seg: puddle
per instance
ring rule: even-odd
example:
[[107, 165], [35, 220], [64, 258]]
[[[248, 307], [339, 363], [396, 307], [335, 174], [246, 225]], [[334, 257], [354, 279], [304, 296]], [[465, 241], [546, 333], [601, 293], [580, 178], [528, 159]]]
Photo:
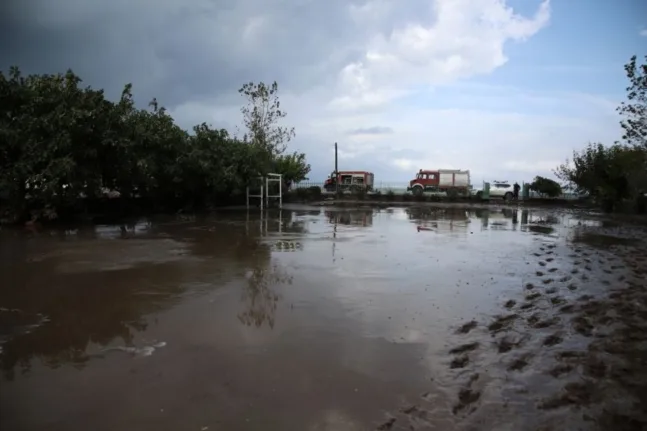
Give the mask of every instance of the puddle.
[[32, 234], [0, 232], [0, 271], [9, 277], [0, 294], [0, 428], [5, 429], [40, 429], [81, 430], [94, 423], [109, 429], [171, 430], [178, 429], [316, 430], [425, 429], [461, 430], [584, 429], [640, 429], [647, 421], [636, 407], [647, 401], [647, 374], [643, 366], [647, 342], [646, 233], [620, 223], [603, 223], [583, 213], [505, 208], [446, 208], [320, 209], [223, 213], [215, 217], [144, 220], [121, 226], [106, 225]]

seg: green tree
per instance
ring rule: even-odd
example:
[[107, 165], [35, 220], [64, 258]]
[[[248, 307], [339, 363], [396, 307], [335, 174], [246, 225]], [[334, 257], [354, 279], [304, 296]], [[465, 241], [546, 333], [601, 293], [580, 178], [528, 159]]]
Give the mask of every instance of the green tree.
[[247, 104], [240, 109], [243, 115], [243, 122], [247, 130], [244, 140], [266, 150], [270, 160], [284, 153], [287, 147], [287, 143], [295, 136], [294, 128], [287, 128], [279, 125], [280, 121], [288, 115], [281, 108], [278, 93], [278, 85], [275, 81], [269, 86], [262, 82], [256, 84], [251, 82], [244, 84], [238, 92], [246, 98]]
[[558, 196], [562, 193], [562, 189], [559, 183], [551, 179], [540, 176], [536, 176], [533, 182], [529, 185], [530, 190], [535, 191], [541, 195], [553, 198]]
[[79, 212], [92, 200], [101, 199], [106, 190], [119, 191], [121, 203], [127, 208], [135, 201], [149, 209], [171, 210], [188, 206], [196, 208], [210, 206], [243, 194], [246, 186], [255, 177], [278, 169], [290, 182], [304, 179], [310, 169], [303, 154], [283, 155], [287, 143], [294, 135], [294, 129], [288, 129], [277, 124], [286, 114], [280, 108], [276, 84], [247, 84], [240, 90], [250, 103], [242, 109], [249, 134], [243, 139], [235, 139], [225, 130], [215, 130], [204, 124], [196, 125], [190, 133], [180, 128], [155, 98], [145, 110], [135, 106], [131, 83], [125, 86], [119, 99], [114, 102], [106, 100], [103, 91], [80, 86], [81, 79], [70, 70], [64, 74], [23, 76], [15, 66], [6, 74], [0, 71], [0, 205], [18, 218], [38, 209], [53, 208], [57, 211]]
[[608, 211], [627, 207], [627, 203], [632, 202], [636, 210], [642, 211], [645, 206], [645, 192], [647, 192], [647, 102], [647, 65], [637, 65], [637, 57], [633, 56], [625, 66], [625, 71], [630, 84], [627, 88], [627, 101], [618, 106], [618, 111], [624, 118], [620, 121], [624, 131], [622, 138], [623, 142], [606, 147], [600, 143], [590, 144], [582, 151], [574, 151], [572, 162], [567, 161], [555, 169], [555, 174], [561, 179], [573, 184], [581, 191], [586, 191], [592, 196]]
[[294, 152], [293, 154], [281, 155], [276, 158], [274, 170], [277, 173], [281, 174], [285, 185], [289, 188], [293, 183], [303, 181], [308, 179], [307, 176], [310, 172], [311, 168], [309, 164], [307, 164], [305, 154]]
[[94, 195], [99, 191], [101, 157], [98, 147], [109, 124], [110, 104], [105, 101], [102, 91], [79, 88], [80, 79], [70, 71], [64, 74], [22, 76], [18, 68], [12, 67], [7, 77], [0, 72], [0, 187], [4, 190], [13, 206], [20, 211], [24, 208], [27, 196], [44, 204], [73, 204], [81, 194]]
[[598, 143], [589, 145], [583, 150], [573, 152], [572, 164], [568, 161], [557, 168], [555, 173], [560, 179], [575, 185], [579, 191], [585, 191], [595, 198], [609, 211], [616, 209], [620, 202], [637, 198], [640, 192], [639, 185], [644, 184], [645, 176], [644, 167], [646, 159], [646, 152], [640, 148], [617, 144], [608, 147]]
[[647, 150], [647, 55], [644, 59], [646, 64], [637, 65], [637, 57], [633, 56], [625, 66], [625, 71], [630, 84], [627, 88], [627, 101], [622, 103], [617, 109], [619, 113], [625, 117], [625, 120], [621, 122], [622, 128], [624, 129], [623, 140], [629, 144], [642, 147]]

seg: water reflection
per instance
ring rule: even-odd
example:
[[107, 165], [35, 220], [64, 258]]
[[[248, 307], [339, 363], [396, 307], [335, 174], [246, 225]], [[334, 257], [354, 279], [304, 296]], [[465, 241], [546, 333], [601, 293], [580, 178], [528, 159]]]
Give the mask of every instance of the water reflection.
[[422, 225], [440, 228], [439, 220], [467, 220], [475, 218], [480, 220], [481, 230], [493, 230], [497, 231], [508, 230], [515, 231], [519, 229], [525, 232], [530, 231], [549, 235], [555, 231], [550, 225], [557, 225], [562, 222], [558, 216], [546, 210], [535, 210], [511, 208], [480, 208], [476, 209], [438, 208], [414, 208], [406, 210], [411, 219], [426, 222]]
[[522, 225], [521, 230], [525, 232], [530, 232], [541, 235], [553, 235], [556, 231], [556, 226], [562, 222], [558, 216], [544, 210], [535, 211], [523, 210], [522, 217]]
[[459, 208], [449, 207], [445, 208], [423, 207], [412, 207], [405, 210], [406, 214], [410, 220], [417, 224], [418, 228], [433, 230], [437, 232], [467, 232], [470, 221], [470, 212], [464, 208]]
[[242, 300], [245, 305], [245, 310], [238, 314], [238, 319], [247, 326], [261, 327], [266, 323], [270, 328], [274, 328], [277, 305], [280, 298], [278, 294], [274, 291], [273, 286], [277, 284], [292, 284], [292, 277], [285, 272], [281, 267], [276, 265], [269, 267], [257, 267], [247, 272], [247, 283], [246, 287], [243, 291]]
[[0, 357], [0, 364], [8, 381], [14, 377], [14, 367], [19, 366], [23, 373], [30, 371], [32, 359], [38, 358], [47, 366], [55, 368], [67, 362], [82, 367], [88, 360], [87, 351], [92, 344], [107, 345], [117, 338], [127, 345], [132, 345], [135, 331], [144, 331], [148, 324], [143, 315], [171, 306], [183, 291], [181, 285], [168, 283], [169, 278], [174, 279], [179, 275], [172, 270], [157, 271], [149, 264], [138, 268], [119, 271], [109, 271], [98, 274], [85, 273], [58, 275], [43, 265], [37, 270], [45, 279], [40, 281], [25, 274], [20, 287], [12, 290], [3, 289], [0, 295], [1, 304], [7, 304], [21, 315], [47, 316], [47, 322], [27, 330], [22, 326], [9, 325], [2, 328], [9, 340], [2, 345], [3, 353]]
[[358, 226], [365, 227], [372, 226], [373, 222], [373, 216], [375, 211], [371, 209], [367, 210], [355, 210], [345, 211], [341, 210], [335, 211], [325, 211], [325, 214], [330, 224], [337, 225], [335, 224]]
[[13, 380], [16, 366], [24, 373], [30, 370], [33, 360], [39, 358], [45, 365], [54, 368], [66, 363], [82, 368], [90, 358], [89, 353], [115, 342], [131, 347], [138, 332], [145, 331], [151, 323], [150, 316], [172, 307], [188, 295], [199, 295], [234, 281], [241, 282], [243, 309], [237, 317], [241, 322], [259, 327], [266, 323], [273, 328], [278, 295], [271, 288], [277, 283], [288, 283], [292, 280], [280, 267], [271, 265], [272, 248], [263, 241], [263, 236], [279, 233], [303, 234], [305, 223], [295, 220], [290, 212], [283, 212], [280, 217], [258, 218], [249, 222], [243, 215], [230, 216], [226, 221], [201, 220], [191, 221], [137, 222], [126, 225], [87, 227], [45, 234], [26, 240], [24, 234], [3, 231], [0, 246], [0, 256], [12, 256], [0, 263], [0, 269], [6, 276], [7, 287], [0, 290], [0, 340], [1, 345], [0, 366], [8, 380]]

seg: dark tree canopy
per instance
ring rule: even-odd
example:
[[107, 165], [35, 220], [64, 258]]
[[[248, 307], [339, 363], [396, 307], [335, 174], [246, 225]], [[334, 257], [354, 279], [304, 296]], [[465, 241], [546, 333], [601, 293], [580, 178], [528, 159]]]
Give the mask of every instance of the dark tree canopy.
[[562, 193], [562, 189], [559, 183], [551, 179], [539, 176], [535, 176], [534, 180], [529, 186], [530, 190], [535, 191], [540, 194], [549, 197], [557, 197]]
[[276, 83], [269, 87], [262, 83], [245, 85], [241, 90], [250, 104], [243, 108], [244, 123], [249, 129], [249, 139], [235, 139], [225, 130], [216, 130], [204, 123], [194, 127], [191, 134], [179, 127], [154, 98], [147, 109], [138, 109], [134, 104], [131, 84], [126, 85], [119, 100], [112, 102], [104, 97], [103, 91], [81, 86], [81, 79], [70, 70], [64, 74], [22, 76], [18, 68], [12, 67], [7, 74], [0, 72], [0, 198], [12, 214], [23, 214], [27, 208], [76, 208], [88, 198], [99, 198], [109, 193], [116, 193], [124, 200], [138, 198], [169, 209], [187, 206], [213, 205], [233, 195], [242, 193], [253, 177], [285, 169], [286, 178], [296, 181], [304, 178], [310, 170], [303, 154], [283, 155], [288, 140], [294, 136], [294, 130], [282, 128], [277, 122], [287, 114], [280, 110]]

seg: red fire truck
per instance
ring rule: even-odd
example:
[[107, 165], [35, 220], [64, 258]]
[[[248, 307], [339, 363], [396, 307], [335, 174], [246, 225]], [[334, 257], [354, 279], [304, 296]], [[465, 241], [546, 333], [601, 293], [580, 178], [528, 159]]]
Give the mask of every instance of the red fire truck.
[[426, 170], [420, 169], [415, 178], [409, 182], [408, 190], [416, 194], [421, 194], [426, 191], [435, 192], [446, 192], [451, 190], [455, 190], [460, 193], [469, 193], [470, 183], [470, 174], [469, 170], [456, 170], [450, 169]]
[[354, 190], [361, 190], [372, 191], [374, 183], [374, 174], [366, 171], [339, 171], [336, 175], [333, 171], [329, 178], [325, 180], [324, 187], [325, 191], [332, 192], [337, 191], [337, 184], [339, 184], [339, 191]]

